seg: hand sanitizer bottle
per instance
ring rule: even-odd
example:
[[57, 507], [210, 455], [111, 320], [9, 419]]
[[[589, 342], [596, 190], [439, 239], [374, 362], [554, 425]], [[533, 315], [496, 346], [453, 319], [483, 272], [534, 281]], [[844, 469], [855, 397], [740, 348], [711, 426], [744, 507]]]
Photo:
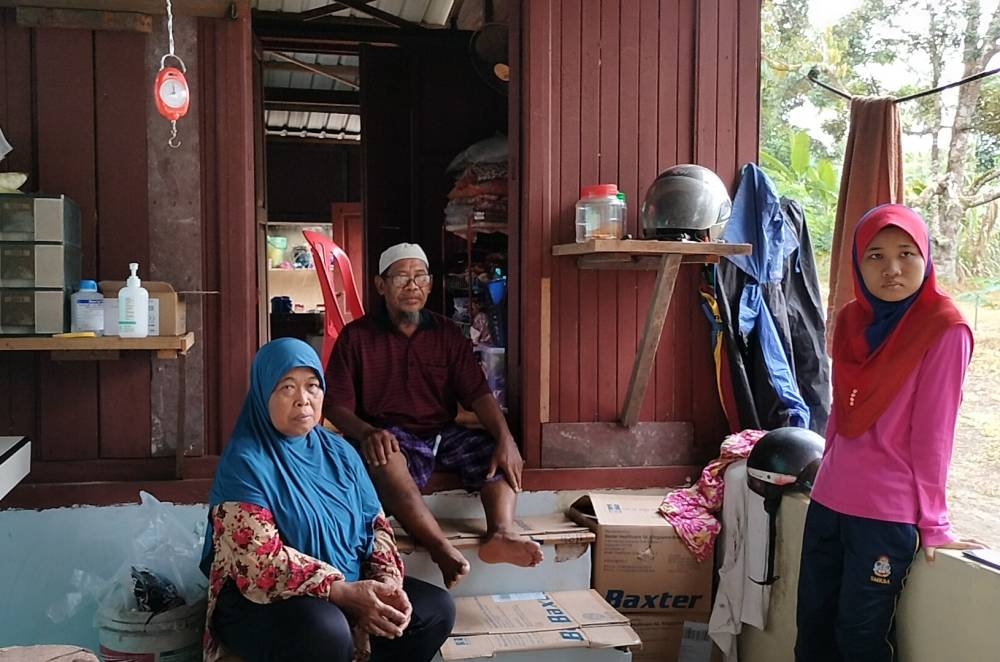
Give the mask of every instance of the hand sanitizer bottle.
[[138, 263], [130, 263], [129, 266], [131, 274], [126, 281], [126, 286], [120, 289], [118, 294], [119, 322], [119, 335], [124, 338], [143, 338], [148, 336], [149, 327], [148, 320], [148, 314], [149, 296], [147, 290], [141, 286], [141, 282], [138, 276]]

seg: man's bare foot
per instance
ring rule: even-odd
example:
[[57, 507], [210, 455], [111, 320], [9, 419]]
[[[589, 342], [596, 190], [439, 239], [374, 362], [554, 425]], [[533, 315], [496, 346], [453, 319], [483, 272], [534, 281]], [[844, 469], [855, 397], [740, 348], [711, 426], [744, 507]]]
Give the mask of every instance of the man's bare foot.
[[469, 573], [470, 565], [467, 559], [450, 543], [445, 542], [439, 550], [430, 552], [431, 558], [441, 571], [443, 580], [447, 589], [452, 589]]
[[497, 532], [490, 535], [480, 547], [478, 553], [480, 559], [487, 563], [508, 563], [523, 567], [534, 567], [542, 562], [544, 555], [539, 544], [532, 540], [519, 534], [510, 532]]

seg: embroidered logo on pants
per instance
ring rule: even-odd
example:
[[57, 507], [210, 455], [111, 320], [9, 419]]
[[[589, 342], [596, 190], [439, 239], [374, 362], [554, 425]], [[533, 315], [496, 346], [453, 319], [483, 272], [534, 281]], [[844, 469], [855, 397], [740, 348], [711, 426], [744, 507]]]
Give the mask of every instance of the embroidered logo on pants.
[[871, 582], [879, 584], [891, 584], [889, 577], [892, 571], [888, 556], [883, 555], [878, 557], [873, 567], [873, 574], [870, 578]]

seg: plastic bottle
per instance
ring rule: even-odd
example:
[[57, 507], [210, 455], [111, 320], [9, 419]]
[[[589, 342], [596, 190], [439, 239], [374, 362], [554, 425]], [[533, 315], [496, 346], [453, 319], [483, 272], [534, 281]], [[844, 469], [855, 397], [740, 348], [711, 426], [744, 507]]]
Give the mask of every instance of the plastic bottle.
[[602, 184], [582, 187], [580, 200], [576, 203], [576, 242], [584, 242], [591, 239], [618, 239], [622, 236], [625, 220], [625, 202], [618, 197], [617, 185], [613, 184]]
[[124, 338], [143, 338], [148, 336], [149, 327], [148, 320], [148, 314], [149, 296], [147, 290], [141, 286], [141, 282], [138, 276], [138, 263], [130, 263], [129, 266], [131, 274], [126, 281], [126, 286], [120, 289], [118, 294], [119, 322], [119, 335]]
[[104, 329], [104, 296], [97, 291], [97, 283], [92, 280], [81, 280], [79, 286], [78, 291], [71, 295], [71, 332], [93, 332], [97, 335], [103, 335]]

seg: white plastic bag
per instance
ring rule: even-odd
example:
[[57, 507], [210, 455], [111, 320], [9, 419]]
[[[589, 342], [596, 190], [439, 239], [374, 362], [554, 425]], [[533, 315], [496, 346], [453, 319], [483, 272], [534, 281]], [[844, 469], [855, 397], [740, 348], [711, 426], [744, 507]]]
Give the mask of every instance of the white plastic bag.
[[103, 609], [137, 609], [133, 570], [146, 571], [171, 584], [189, 605], [205, 598], [207, 593], [207, 581], [199, 568], [203, 540], [174, 516], [169, 505], [165, 505], [147, 492], [141, 491], [140, 515], [135, 520], [139, 523], [130, 538], [131, 542], [123, 563], [113, 577], [106, 579], [82, 569], [75, 569], [71, 576], [72, 590], [45, 611], [53, 622], [60, 622], [74, 615], [86, 601], [93, 600]]

